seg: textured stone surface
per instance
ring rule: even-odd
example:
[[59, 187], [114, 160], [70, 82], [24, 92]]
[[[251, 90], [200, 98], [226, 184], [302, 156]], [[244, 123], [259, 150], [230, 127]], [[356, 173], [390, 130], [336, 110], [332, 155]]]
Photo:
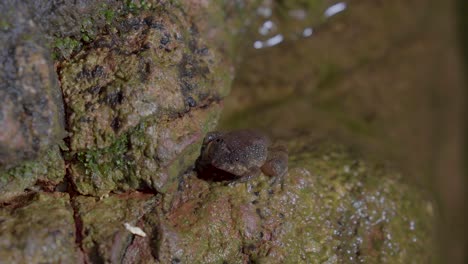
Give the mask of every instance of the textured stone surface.
[[60, 91], [49, 50], [46, 46], [44, 34], [38, 34], [40, 27], [35, 21], [31, 20], [31, 14], [25, 4], [15, 1], [1, 1], [0, 8], [2, 12], [0, 35], [0, 77], [0, 127], [0, 170], [5, 170], [14, 166], [25, 160], [35, 159], [48, 150], [50, 145], [55, 144], [64, 136], [63, 117], [63, 104]]
[[[310, 137], [304, 136], [288, 142], [290, 157], [290, 169], [282, 184], [263, 175], [251, 181], [229, 185], [223, 182], [209, 182], [198, 178], [194, 172], [188, 172], [179, 178], [176, 189], [164, 195], [158, 195], [136, 192], [106, 195], [102, 197], [72, 196], [71, 207], [67, 195], [51, 194], [34, 194], [4, 203], [1, 212], [1, 240], [4, 245], [0, 250], [0, 255], [5, 259], [23, 258], [31, 262], [60, 260], [66, 256], [78, 262], [84, 259], [89, 262], [131, 262], [166, 263], [174, 262], [187, 263], [245, 263], [251, 261], [259, 263], [329, 263], [351, 262], [388, 263], [428, 263], [432, 258], [434, 212], [431, 201], [418, 189], [402, 183], [400, 174], [382, 164], [367, 161], [349, 149], [335, 143], [311, 142]], [[49, 239], [50, 234], [54, 234], [54, 241], [47, 243], [47, 247], [53, 247], [57, 254], [50, 254], [51, 251], [24, 251], [23, 242], [36, 247]], [[147, 237], [135, 235], [125, 228], [125, 223], [141, 228]], [[12, 240], [12, 230], [23, 230]], [[29, 225], [32, 221], [35, 232], [30, 232]]]
[[60, 263], [80, 261], [81, 255], [78, 248], [75, 243], [75, 226], [73, 216], [73, 211], [70, 205], [68, 194], [58, 193], [53, 194], [43, 193], [32, 193], [25, 195], [16, 197], [15, 199], [2, 203], [0, 211], [0, 256], [1, 262], [12, 263]]
[[[243, 16], [250, 16], [256, 1], [244, 1], [236, 3], [181, 2], [177, 1], [5, 1], [0, 4], [0, 10], [6, 14], [0, 21], [1, 30], [0, 41], [6, 47], [0, 55], [2, 61], [0, 99], [6, 102], [1, 106], [0, 123], [3, 129], [0, 133], [0, 166], [3, 189], [14, 194], [34, 185], [39, 177], [51, 186], [58, 184], [56, 169], [47, 170], [49, 160], [61, 164], [56, 146], [61, 145], [72, 186], [83, 194], [101, 195], [111, 191], [147, 188], [161, 191], [168, 180], [173, 180], [193, 162], [204, 133], [214, 128], [218, 119], [222, 98], [227, 95], [233, 76], [233, 59], [237, 40], [244, 25]], [[67, 134], [64, 133], [64, 116]], [[234, 16], [233, 11], [243, 11]], [[63, 145], [60, 140], [65, 137]]]
[[[56, 1], [7, 1], [0, 3], [6, 18], [0, 18], [1, 42], [18, 46], [17, 52], [3, 51], [4, 65], [20, 76], [17, 87], [30, 87], [32, 82], [53, 83], [55, 74], [50, 75], [50, 52], [55, 60], [55, 71], [63, 92], [67, 136], [59, 151], [54, 135], [59, 135], [60, 106], [43, 102], [59, 102], [45, 93], [19, 94], [35, 102], [44, 112], [33, 110], [42, 123], [36, 123], [21, 104], [3, 104], [2, 117], [9, 132], [0, 136], [9, 146], [0, 148], [0, 156], [15, 166], [1, 173], [0, 236], [0, 257], [11, 263], [65, 262], [84, 263], [118, 262], [127, 263], [348, 263], [358, 262], [381, 263], [426, 263], [432, 261], [433, 215], [432, 203], [422, 191], [403, 182], [400, 173], [382, 163], [367, 160], [352, 150], [337, 143], [328, 143], [309, 132], [316, 129], [309, 113], [311, 87], [331, 88], [336, 73], [355, 67], [369, 52], [361, 49], [369, 43], [360, 37], [353, 47], [354, 57], [344, 57], [338, 44], [332, 58], [317, 48], [318, 76], [309, 86], [304, 84], [308, 69], [299, 63], [271, 72], [271, 82], [279, 86], [247, 92], [236, 98], [245, 109], [232, 115], [228, 126], [262, 126], [272, 134], [283, 136], [290, 152], [290, 170], [284, 181], [275, 183], [266, 175], [244, 183], [209, 182], [201, 179], [192, 171], [204, 134], [215, 127], [233, 76], [235, 61], [242, 57], [236, 51], [239, 43], [251, 46], [250, 40], [240, 38], [257, 1]], [[375, 59], [385, 54], [388, 41], [399, 28], [395, 23], [390, 33], [378, 30], [389, 25], [383, 19], [378, 23], [353, 24], [358, 29], [375, 25], [380, 34], [372, 45], [380, 47], [368, 56]], [[320, 1], [281, 1], [285, 8], [293, 9], [306, 6], [312, 15], [327, 7]], [[322, 26], [331, 42], [342, 30], [342, 23], [330, 28]], [[257, 69], [275, 64], [267, 60], [259, 65], [240, 69], [256, 76]], [[141, 228], [147, 237], [135, 235], [125, 228], [124, 223]], [[21, 130], [16, 115], [24, 116], [31, 129]], [[398, 1], [391, 11], [397, 13], [408, 5]], [[353, 80], [358, 83], [374, 72], [364, 72]], [[38, 145], [27, 143], [39, 135], [45, 136]], [[357, 6], [358, 14], [367, 10], [368, 1]], [[288, 76], [296, 80], [291, 87], [283, 86]], [[280, 51], [277, 56], [294, 60], [301, 54], [294, 57]], [[16, 157], [10, 150], [22, 148], [23, 155]], [[13, 43], [8, 42], [6, 33], [18, 36]], [[20, 89], [1, 89], [7, 96]], [[326, 62], [337, 60], [340, 71]], [[352, 40], [358, 31], [345, 31]], [[15, 165], [23, 159], [33, 159], [29, 162]], [[33, 31], [31, 39], [22, 33]], [[297, 91], [301, 100], [292, 100]]]
[[[96, 198], [81, 196], [74, 198], [73, 204], [76, 209], [77, 216], [77, 220], [80, 224], [78, 237], [79, 243], [89, 263], [140, 263], [152, 259], [152, 248], [155, 236], [159, 235], [155, 231], [157, 225], [152, 226], [143, 221], [145, 214], [156, 213], [155, 209], [158, 203], [154, 195], [138, 193], [114, 195], [97, 200]], [[143, 231], [147, 234], [147, 237], [136, 236], [124, 227], [125, 223], [135, 226], [141, 227]]]
[[204, 133], [214, 125], [218, 116], [218, 110], [213, 104], [210, 108], [198, 110], [179, 118], [166, 122], [146, 122], [141, 124], [129, 133], [121, 136], [110, 146], [103, 149], [95, 148], [77, 153], [77, 158], [70, 167], [71, 176], [78, 191], [83, 194], [102, 195], [113, 190], [145, 189], [149, 188], [155, 190], [163, 191], [167, 182], [174, 181], [180, 171], [191, 166], [196, 158], [197, 152], [203, 138]]
[[172, 202], [162, 229], [163, 244], [159, 250], [167, 250], [160, 253], [162, 264], [176, 258], [182, 262], [201, 263], [246, 263], [250, 261], [261, 263], [361, 263], [425, 263], [431, 260], [433, 210], [431, 201], [417, 189], [401, 183], [400, 175], [381, 165], [366, 162], [345, 148], [334, 144], [309, 142], [306, 136], [290, 142], [290, 169], [283, 185], [271, 185], [271, 180], [265, 176], [249, 182], [231, 186], [217, 183], [208, 183], [190, 175], [186, 176]]
[[[75, 35], [68, 37], [77, 40], [81, 46], [77, 46], [69, 54], [58, 48], [58, 73], [64, 96], [69, 134], [67, 140], [69, 147], [70, 176], [80, 194], [102, 195], [114, 190], [147, 189], [162, 191], [167, 181], [173, 180], [193, 163], [197, 149], [205, 133], [214, 128], [220, 111], [220, 100], [228, 93], [232, 77], [232, 43], [238, 35], [221, 29], [228, 27], [241, 27], [235, 24], [242, 18], [218, 13], [221, 8], [231, 9], [237, 6], [222, 6], [217, 3], [180, 3], [149, 1], [142, 5], [120, 4], [107, 7], [106, 13], [112, 12], [113, 17], [101, 27], [91, 26], [86, 31], [94, 31], [85, 41], [81, 32], [81, 40]], [[238, 6], [247, 13], [250, 8], [247, 1], [245, 7]], [[211, 20], [201, 20], [208, 13]]]
[[57, 186], [64, 181], [65, 171], [65, 164], [58, 146], [54, 146], [38, 159], [30, 161], [26, 161], [6, 171], [0, 171], [0, 200], [8, 199], [21, 194], [27, 189], [32, 190], [54, 191]]

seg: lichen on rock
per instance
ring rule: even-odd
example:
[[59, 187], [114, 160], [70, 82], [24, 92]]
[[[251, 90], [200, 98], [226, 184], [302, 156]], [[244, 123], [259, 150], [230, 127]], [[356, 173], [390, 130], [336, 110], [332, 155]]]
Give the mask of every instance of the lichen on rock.
[[[181, 165], [178, 172], [190, 165], [176, 161], [186, 159], [186, 148], [200, 143], [204, 133], [214, 128], [220, 108], [219, 103], [226, 92], [232, 79], [231, 70], [221, 47], [207, 41], [208, 36], [201, 33], [219, 25], [200, 25], [190, 20], [191, 16], [186, 13], [188, 6], [171, 3], [154, 3], [147, 9], [131, 11], [127, 5], [116, 9], [113, 18], [97, 37], [84, 44], [85, 48], [59, 63], [59, 78], [63, 91], [67, 114], [71, 160], [71, 176], [79, 192], [83, 194], [101, 195], [111, 191], [147, 188], [161, 191], [168, 179], [175, 179], [178, 173], [172, 174], [167, 168], [177, 164]], [[208, 9], [215, 3], [200, 8]], [[190, 151], [198, 152], [192, 147]]]
[[283, 185], [273, 184], [270, 178], [263, 176], [249, 183], [230, 185], [203, 182], [194, 175], [187, 175], [172, 203], [172, 207], [168, 212], [164, 230], [170, 230], [167, 243], [177, 244], [176, 251], [165, 252], [163, 262], [175, 257], [183, 262], [200, 263], [216, 263], [225, 261], [229, 263], [296, 263], [375, 262], [396, 263], [416, 261], [426, 262], [431, 260], [433, 210], [431, 201], [422, 193], [416, 189], [401, 183], [399, 174], [381, 165], [366, 162], [342, 146], [332, 143], [317, 143], [305, 146], [306, 137], [289, 143], [291, 167]]
[[[28, 10], [26, 3], [15, 1], [1, 1], [0, 6], [2, 13], [1, 22], [4, 26], [0, 30], [0, 80], [0, 142], [0, 200], [14, 193], [21, 193], [25, 188], [33, 186], [39, 178], [45, 182], [49, 181], [56, 183], [65, 175], [63, 168], [63, 161], [59, 156], [58, 145], [65, 134], [64, 125], [64, 114], [60, 88], [55, 74], [50, 50], [46, 46], [46, 37], [42, 34], [38, 34], [41, 28], [37, 21], [31, 20], [31, 14]], [[50, 164], [56, 162], [53, 168]]]
[[[95, 1], [2, 1], [0, 8], [7, 15], [0, 19], [0, 42], [11, 48], [0, 52], [1, 65], [0, 78], [11, 81], [0, 92], [0, 98], [8, 98], [0, 108], [0, 124], [6, 128], [0, 136], [0, 183], [0, 259], [16, 262], [141, 263], [341, 263], [356, 262], [385, 263], [430, 262], [432, 255], [432, 232], [433, 212], [431, 200], [420, 190], [403, 182], [399, 172], [378, 162], [367, 160], [339, 143], [313, 139], [311, 128], [289, 127], [284, 123], [264, 128], [287, 131], [289, 137], [283, 138], [289, 150], [290, 171], [281, 182], [264, 175], [244, 183], [214, 182], [197, 177], [193, 169], [204, 135], [215, 128], [233, 79], [236, 63], [243, 56], [238, 47], [260, 1], [253, 0], [235, 1], [119, 1], [115, 0]], [[233, 115], [251, 126], [272, 123], [279, 112], [296, 117], [271, 104], [273, 110], [256, 123], [255, 101], [246, 96], [248, 104], [254, 107]], [[285, 90], [271, 97], [263, 93], [263, 99], [282, 98], [298, 88]], [[323, 1], [296, 1], [311, 10]], [[281, 107], [297, 109], [288, 104], [287, 100]], [[325, 64], [325, 75], [333, 73]], [[16, 37], [11, 43], [9, 33]]]
[[21, 194], [27, 189], [37, 191], [54, 191], [56, 187], [63, 182], [65, 174], [65, 164], [60, 153], [59, 147], [55, 146], [38, 159], [30, 161], [26, 161], [12, 168], [5, 171], [0, 171], [0, 196], [1, 200], [8, 199]]
[[14, 199], [2, 203], [2, 207], [0, 210], [0, 258], [2, 262], [15, 263], [63, 262], [74, 260], [78, 261], [82, 258], [79, 250], [75, 243], [76, 234], [72, 208], [70, 204], [68, 194], [61, 193], [47, 194], [49, 193], [26, 194], [28, 195], [19, 196]]
[[[81, 230], [78, 230], [79, 243], [88, 263], [114, 263], [118, 262], [135, 263], [152, 259], [152, 239], [158, 234], [155, 230], [158, 225], [152, 226], [144, 221], [144, 215], [154, 213], [159, 203], [157, 199], [154, 195], [135, 192], [130, 194], [114, 195], [97, 200], [93, 197], [82, 196], [74, 198], [73, 203], [82, 226]], [[125, 227], [125, 223], [130, 223], [135, 226], [142, 226], [144, 231], [151, 237], [149, 238], [136, 236], [130, 232]]]

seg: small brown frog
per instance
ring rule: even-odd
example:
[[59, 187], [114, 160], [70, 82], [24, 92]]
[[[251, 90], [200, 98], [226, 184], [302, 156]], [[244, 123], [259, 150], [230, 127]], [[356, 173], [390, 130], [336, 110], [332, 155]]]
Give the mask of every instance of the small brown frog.
[[281, 145], [272, 145], [268, 137], [259, 132], [251, 130], [239, 130], [230, 132], [211, 132], [206, 135], [202, 146], [200, 155], [196, 163], [197, 170], [200, 178], [215, 181], [238, 181], [243, 182], [257, 176], [262, 172], [267, 175], [281, 179], [287, 173], [288, 160], [288, 156], [286, 147]]

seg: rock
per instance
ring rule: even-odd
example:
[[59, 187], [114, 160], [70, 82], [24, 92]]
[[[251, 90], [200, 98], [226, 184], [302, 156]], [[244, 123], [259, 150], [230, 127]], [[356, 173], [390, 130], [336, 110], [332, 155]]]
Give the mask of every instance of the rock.
[[[348, 149], [335, 143], [315, 143], [308, 141], [308, 137], [302, 137], [288, 142], [290, 157], [290, 170], [282, 183], [263, 175], [251, 181], [228, 185], [222, 182], [210, 182], [200, 179], [192, 171], [182, 176], [176, 189], [163, 196], [135, 192], [101, 197], [73, 196], [72, 201], [77, 237], [77, 246], [62, 247], [63, 254], [69, 254], [74, 259], [80, 259], [75, 251], [79, 248], [87, 262], [117, 262], [132, 263], [144, 260], [150, 263], [188, 262], [193, 263], [244, 263], [250, 261], [261, 263], [288, 263], [383, 262], [387, 263], [408, 262], [426, 263], [431, 261], [434, 216], [431, 202], [424, 193], [402, 182], [400, 174], [380, 164], [367, 161]], [[55, 209], [43, 216], [33, 213], [52, 198], [59, 202], [57, 195], [43, 194], [33, 194], [25, 201], [19, 200], [4, 206], [2, 210], [7, 226], [2, 222], [2, 242], [8, 241], [8, 231], [19, 226], [20, 218], [11, 218], [11, 214], [47, 218]], [[63, 221], [73, 221], [70, 204], [65, 199], [68, 217], [58, 217], [53, 213], [55, 223], [51, 224], [48, 220], [39, 221], [34, 230], [49, 230]], [[25, 231], [33, 245], [42, 245], [42, 233]], [[56, 255], [43, 257], [47, 262], [61, 258]], [[130, 228], [140, 228], [145, 236], [134, 232]], [[15, 246], [22, 257], [21, 248]], [[73, 228], [69, 236], [74, 237]], [[0, 255], [11, 251], [5, 250]]]
[[[249, 126], [262, 125], [276, 135], [284, 135], [289, 149], [289, 172], [282, 183], [264, 176], [242, 183], [211, 182], [198, 178], [192, 169], [205, 133], [215, 128], [233, 77], [235, 62], [241, 57], [236, 49], [259, 1], [118, 1], [114, 0], [96, 1], [3, 1], [0, 6], [6, 15], [0, 21], [0, 42], [11, 48], [0, 53], [4, 69], [0, 69], [0, 78], [7, 80], [19, 79], [12, 88], [0, 89], [0, 98], [8, 98], [1, 107], [0, 123], [8, 129], [0, 136], [0, 158], [8, 163], [0, 174], [0, 258], [12, 262], [35, 262], [210, 263], [333, 263], [344, 262], [427, 263], [433, 259], [433, 206], [425, 193], [403, 181], [399, 172], [375, 161], [369, 161], [342, 145], [319, 140], [308, 132], [316, 127], [306, 121], [297, 126], [289, 126], [288, 122], [307, 112], [310, 102], [305, 95], [301, 104], [287, 100], [292, 91], [304, 92], [308, 89], [289, 89], [265, 99], [286, 99], [282, 105], [297, 111], [288, 112], [274, 104], [260, 111], [250, 109], [233, 115]], [[60, 108], [58, 93], [47, 90], [58, 79], [63, 93], [64, 110]], [[60, 143], [62, 113], [65, 117], [67, 135], [64, 144]], [[345, 68], [355, 65], [356, 60], [343, 58]], [[33, 101], [32, 113], [21, 104]], [[264, 110], [269, 112], [261, 118], [254, 118]], [[330, 75], [325, 65], [324, 81]], [[385, 48], [372, 55], [378, 58]], [[293, 76], [301, 76], [305, 71], [297, 71]], [[48, 53], [56, 60], [53, 67]], [[16, 37], [10, 44], [9, 33]], [[31, 31], [31, 39], [23, 33]]]
[[164, 192], [168, 188], [166, 184], [177, 181], [177, 176], [191, 166], [196, 158], [204, 135], [213, 125], [217, 120], [219, 109], [214, 104], [210, 108], [193, 111], [185, 116], [166, 122], [147, 122], [140, 124], [137, 128], [115, 140], [110, 147], [102, 149], [97, 148], [78, 152], [77, 159], [72, 162], [71, 169], [71, 176], [78, 191], [82, 194], [100, 196], [114, 190], [121, 191], [140, 189], [148, 189]]
[[[155, 191], [164, 191], [166, 182], [174, 180], [193, 163], [204, 134], [215, 127], [220, 111], [220, 102], [229, 90], [232, 77], [232, 47], [228, 46], [238, 36], [222, 29], [239, 20], [239, 17], [219, 17], [218, 12], [221, 6], [217, 4], [199, 4], [189, 2], [179, 5], [167, 2], [157, 3], [149, 2], [147, 7], [128, 6], [122, 3], [107, 7], [115, 16], [102, 27], [91, 26], [90, 31], [96, 32], [96, 37], [81, 43], [82, 47], [69, 54], [59, 50], [58, 74], [63, 91], [67, 115], [71, 167], [70, 174], [78, 191], [82, 194], [99, 196], [109, 192], [149, 188]], [[213, 22], [201, 19], [205, 12], [213, 16]], [[249, 4], [243, 7], [248, 13]]]
[[387, 263], [408, 262], [426, 263], [431, 260], [433, 211], [431, 202], [420, 191], [401, 182], [401, 175], [383, 166], [365, 161], [342, 146], [330, 143], [312, 144], [305, 137], [290, 142], [290, 170], [283, 184], [271, 185], [272, 180], [265, 176], [250, 182], [231, 185], [206, 182], [197, 178], [194, 174], [186, 175], [171, 203], [167, 215], [167, 221], [161, 223], [158, 254], [162, 263], [167, 263], [176, 258], [182, 263], [244, 263], [248, 262], [265, 263], [322, 263], [361, 262], [370, 263], [383, 262]]
[[70, 205], [68, 194], [60, 193], [48, 194], [50, 193], [30, 193], [2, 203], [0, 211], [0, 258], [2, 262], [13, 263], [59, 263], [80, 261], [81, 257], [80, 252], [75, 243], [75, 225], [73, 215], [73, 211]]
[[9, 1], [1, 1], [0, 8], [2, 12], [1, 24], [0, 45], [2, 49], [0, 53], [0, 102], [0, 128], [0, 170], [5, 170], [13, 167], [23, 161], [35, 159], [48, 150], [50, 146], [59, 142], [64, 135], [63, 104], [59, 87], [53, 65], [50, 51], [46, 46], [45, 37], [40, 33], [40, 26], [31, 19], [29, 10], [23, 2]]
[[[222, 5], [215, 3], [148, 1], [54, 1], [20, 1], [3, 1], [0, 8], [6, 15], [0, 22], [1, 30], [0, 41], [6, 48], [1, 55], [0, 78], [5, 88], [0, 90], [0, 98], [5, 102], [0, 110], [0, 123], [4, 129], [0, 133], [0, 163], [1, 175], [11, 175], [11, 167], [18, 171], [31, 166], [23, 162], [27, 160], [41, 167], [48, 166], [41, 163], [46, 152], [61, 144], [66, 163], [70, 163], [69, 178], [80, 193], [100, 196], [111, 191], [124, 191], [130, 189], [150, 188], [162, 192], [167, 181], [177, 179], [179, 172], [187, 169], [196, 157], [197, 147], [206, 132], [213, 129], [218, 118], [222, 99], [229, 91], [233, 75], [236, 41], [245, 24], [239, 23], [254, 10], [257, 1], [247, 1]], [[6, 185], [19, 187], [8, 191], [19, 192], [35, 183], [35, 178], [44, 177], [34, 172], [14, 183], [10, 176], [2, 177]], [[64, 145], [60, 141], [64, 136], [64, 116], [67, 132]], [[233, 16], [235, 10], [242, 10], [241, 14]], [[151, 143], [147, 148], [140, 143]]]
[[26, 161], [17, 166], [3, 172], [0, 170], [0, 200], [10, 199], [16, 195], [22, 195], [26, 189], [33, 190], [41, 190], [50, 192], [55, 190], [62, 183], [64, 183], [65, 169], [65, 164], [58, 146], [55, 146], [42, 156], [36, 160]]
[[[152, 225], [144, 221], [145, 214], [154, 214], [158, 203], [154, 195], [139, 193], [130, 193], [132, 194], [113, 195], [96, 200], [94, 197], [89, 197], [81, 196], [74, 198], [73, 203], [76, 210], [78, 221], [81, 227], [78, 235], [79, 243], [86, 257], [87, 263], [139, 263], [152, 260], [152, 247], [154, 242], [152, 239], [158, 234], [155, 231], [157, 225]], [[143, 232], [147, 233], [147, 237], [138, 236], [131, 233], [125, 226], [125, 224], [132, 226], [142, 227]]]

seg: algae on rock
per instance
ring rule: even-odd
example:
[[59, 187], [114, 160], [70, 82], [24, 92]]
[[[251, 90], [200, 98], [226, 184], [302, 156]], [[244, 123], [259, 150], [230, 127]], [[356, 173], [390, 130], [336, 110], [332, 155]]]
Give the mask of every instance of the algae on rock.
[[[60, 143], [64, 136], [66, 145], [63, 149], [66, 164], [70, 164], [68, 180], [83, 194], [101, 195], [108, 192], [150, 188], [161, 192], [167, 180], [176, 180], [179, 173], [189, 167], [205, 132], [214, 128], [221, 108], [220, 101], [230, 91], [237, 40], [241, 35], [244, 17], [250, 17], [258, 2], [254, 0], [228, 3], [196, 3], [180, 1], [119, 1], [115, 0], [95, 1], [35, 1], [8, 1], [0, 3], [0, 9], [5, 15], [1, 23], [0, 42], [9, 48], [0, 54], [3, 69], [0, 76], [5, 87], [0, 94], [5, 100], [0, 121], [4, 128], [0, 134], [0, 166], [2, 171], [17, 166], [16, 170], [30, 166], [24, 162], [40, 163], [42, 155]], [[3, 177], [9, 184], [11, 192], [21, 192], [32, 184], [38, 176], [25, 173], [24, 181], [12, 182], [12, 178]], [[131, 145], [135, 142], [150, 143], [149, 146]], [[50, 178], [48, 185], [53, 185], [58, 182]]]
[[206, 182], [189, 173], [172, 202], [163, 231], [168, 232], [165, 243], [178, 245], [161, 255], [165, 257], [162, 263], [176, 257], [183, 262], [200, 263], [244, 263], [249, 261], [259, 263], [322, 263], [328, 262], [411, 263], [425, 263], [431, 261], [433, 212], [431, 201], [420, 191], [402, 183], [399, 174], [383, 166], [367, 162], [344, 147], [333, 143], [313, 143], [305, 137], [289, 142], [291, 168], [283, 184], [272, 185], [272, 180], [264, 175], [250, 182], [232, 185]]
[[[28, 262], [50, 262], [68, 260], [79, 262], [218, 263], [303, 263], [382, 262], [386, 263], [429, 262], [432, 256], [432, 233], [433, 211], [431, 201], [417, 188], [404, 184], [399, 173], [388, 167], [368, 161], [342, 145], [314, 140], [309, 131], [315, 127], [288, 126], [298, 114], [307, 112], [309, 102], [282, 101], [279, 108], [274, 102], [260, 112], [265, 114], [258, 122], [258, 98], [247, 102], [253, 108], [233, 114], [234, 118], [242, 116], [244, 124], [268, 127], [274, 135], [283, 135], [290, 152], [290, 171], [281, 184], [263, 175], [249, 182], [229, 185], [199, 179], [192, 170], [204, 135], [215, 128], [233, 77], [235, 62], [243, 56], [237, 50], [259, 0], [209, 2], [205, 1], [31, 1], [25, 1], [25, 16], [39, 25], [36, 34], [43, 34], [37, 50], [53, 50], [57, 75], [44, 80], [51, 83], [57, 78], [62, 89], [65, 113], [56, 105], [57, 113], [47, 117], [50, 122], [41, 151], [50, 148], [49, 154], [1, 173], [0, 195], [7, 198], [0, 207], [0, 257], [9, 260], [23, 259]], [[330, 84], [339, 70], [331, 63], [318, 66], [323, 88]], [[267, 101], [294, 92], [303, 92], [310, 87], [300, 86], [302, 79], [280, 93], [267, 96], [264, 89], [257, 94]], [[68, 133], [60, 155], [55, 136], [60, 136], [60, 114], [64, 114]], [[125, 228], [126, 223], [142, 229], [147, 237], [137, 236]], [[306, 2], [309, 12], [326, 1], [296, 1], [300, 6]], [[1, 20], [0, 30], [14, 30], [14, 24]], [[61, 182], [68, 187], [67, 194], [56, 188]], [[357, 59], [345, 60], [343, 65], [355, 65]], [[281, 107], [298, 110], [291, 115]], [[294, 71], [292, 75], [301, 78], [302, 71]], [[24, 196], [13, 196], [26, 190], [31, 191]], [[270, 126], [276, 118], [282, 121]], [[287, 6], [295, 1], [282, 1]], [[240, 125], [233, 121], [230, 126]]]
[[[99, 196], [112, 191], [122, 191], [148, 188], [162, 192], [167, 181], [176, 180], [180, 172], [188, 168], [195, 159], [196, 148], [207, 131], [214, 129], [220, 109], [219, 103], [229, 90], [232, 77], [232, 47], [228, 47], [238, 36], [222, 30], [241, 19], [236, 17], [223, 17], [221, 24], [208, 23], [200, 18], [204, 12], [213, 15], [220, 7], [215, 3], [202, 5], [175, 3], [159, 3], [148, 1], [146, 7], [128, 6], [112, 7], [115, 11], [111, 21], [101, 28], [97, 37], [86, 42], [81, 50], [59, 61], [59, 78], [62, 86], [67, 113], [70, 148], [71, 178], [81, 194]], [[244, 6], [243, 12], [248, 12], [249, 6]], [[168, 169], [178, 164], [178, 169]], [[214, 20], [219, 23], [221, 17]], [[190, 162], [186, 157], [193, 157]]]
[[5, 171], [0, 171], [0, 198], [4, 200], [12, 198], [17, 195], [22, 195], [25, 189], [36, 190], [54, 191], [55, 187], [64, 180], [65, 172], [65, 163], [60, 154], [60, 150], [58, 146], [54, 146], [41, 157], [35, 160], [30, 161], [26, 161], [21, 164], [9, 169]]
[[75, 243], [76, 234], [72, 208], [70, 204], [68, 194], [58, 193], [33, 193], [22, 196], [19, 196], [7, 203], [2, 204], [0, 211], [0, 258], [2, 262], [11, 263], [33, 263], [56, 262], [66, 262], [72, 260], [78, 261], [82, 258], [79, 249]]

